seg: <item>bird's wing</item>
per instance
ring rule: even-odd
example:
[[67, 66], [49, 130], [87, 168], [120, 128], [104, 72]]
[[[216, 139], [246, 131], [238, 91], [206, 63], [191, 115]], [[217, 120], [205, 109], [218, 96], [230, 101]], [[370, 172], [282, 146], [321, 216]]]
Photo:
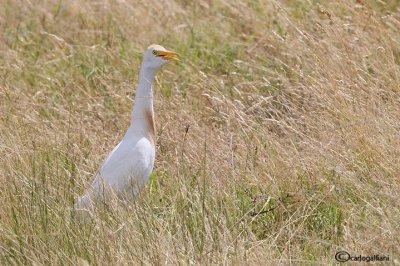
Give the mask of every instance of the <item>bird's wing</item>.
[[[117, 192], [122, 192], [130, 186], [134, 185], [140, 187], [142, 187], [147, 180], [151, 172], [153, 167], [155, 154], [151, 144], [145, 137], [134, 143], [121, 141], [113, 150], [105, 161], [100, 170], [100, 172], [96, 179], [100, 179], [110, 186]], [[99, 180], [93, 182], [99, 183]]]

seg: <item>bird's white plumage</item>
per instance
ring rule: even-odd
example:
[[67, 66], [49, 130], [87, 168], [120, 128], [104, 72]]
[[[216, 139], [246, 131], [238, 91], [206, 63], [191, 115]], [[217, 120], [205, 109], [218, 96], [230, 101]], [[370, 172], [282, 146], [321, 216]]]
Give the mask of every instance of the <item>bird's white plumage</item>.
[[161, 46], [157, 45], [151, 45], [147, 50], [144, 55], [139, 75], [139, 79], [132, 114], [131, 124], [122, 140], [113, 150], [108, 156], [94, 178], [93, 182], [84, 195], [76, 200], [75, 209], [91, 209], [96, 201], [102, 200], [106, 199], [107, 194], [111, 193], [128, 198], [134, 198], [146, 183], [153, 169], [155, 157], [155, 148], [154, 144], [155, 140], [152, 84], [157, 70], [169, 60], [174, 59], [176, 54], [167, 50]]

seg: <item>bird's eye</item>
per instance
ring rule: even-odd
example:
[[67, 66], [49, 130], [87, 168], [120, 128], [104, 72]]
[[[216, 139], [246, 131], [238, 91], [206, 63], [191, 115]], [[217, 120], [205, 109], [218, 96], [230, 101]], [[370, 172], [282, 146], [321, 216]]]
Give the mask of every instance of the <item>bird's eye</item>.
[[154, 49], [152, 53], [155, 55], [157, 55], [156, 49], [155, 51]]

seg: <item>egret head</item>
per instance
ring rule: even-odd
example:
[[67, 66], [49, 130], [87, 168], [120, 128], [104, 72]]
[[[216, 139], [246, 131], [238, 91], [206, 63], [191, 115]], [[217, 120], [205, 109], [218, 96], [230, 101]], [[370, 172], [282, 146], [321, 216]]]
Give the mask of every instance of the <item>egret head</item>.
[[178, 57], [177, 53], [170, 51], [159, 45], [155, 44], [148, 46], [143, 58], [143, 62], [142, 66], [145, 68], [150, 69], [154, 71], [158, 70], [160, 68], [169, 61], [175, 61], [179, 60]]

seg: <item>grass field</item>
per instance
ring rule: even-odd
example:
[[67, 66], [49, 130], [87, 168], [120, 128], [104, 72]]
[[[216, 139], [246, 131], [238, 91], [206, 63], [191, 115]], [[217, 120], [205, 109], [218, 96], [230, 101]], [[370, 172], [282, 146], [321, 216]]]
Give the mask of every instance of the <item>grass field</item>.
[[[324, 0], [286, 0], [192, 1], [184, 0], [36, 1], [0, 0], [0, 264], [242, 264], [301, 263], [334, 264], [334, 253], [343, 250], [355, 255], [389, 255], [391, 264], [400, 262], [400, 1]], [[115, 207], [103, 206], [91, 223], [82, 224], [71, 217], [71, 207], [75, 198], [82, 193], [103, 160], [122, 137], [128, 127], [142, 51], [154, 42], [180, 53], [182, 62], [165, 67], [158, 76], [154, 89], [157, 139], [156, 164], [150, 181], [136, 202]]]

